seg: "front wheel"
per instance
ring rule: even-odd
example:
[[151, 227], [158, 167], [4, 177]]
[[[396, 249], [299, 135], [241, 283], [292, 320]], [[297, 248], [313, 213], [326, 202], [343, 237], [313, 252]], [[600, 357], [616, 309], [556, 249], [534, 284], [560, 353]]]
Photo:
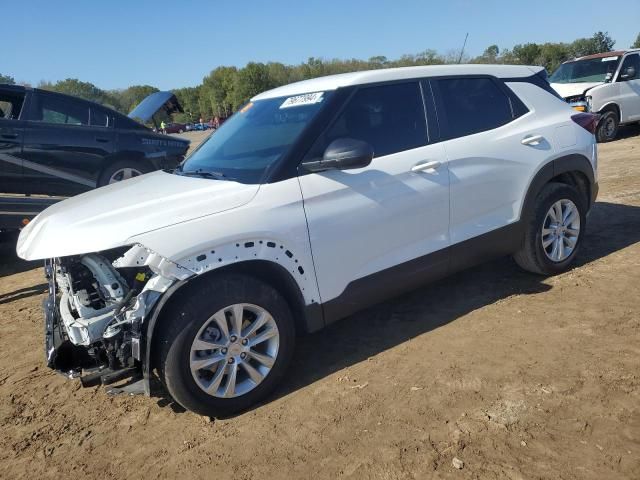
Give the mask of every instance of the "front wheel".
[[598, 142], [601, 143], [612, 141], [616, 138], [619, 125], [619, 121], [616, 112], [612, 111], [606, 111], [602, 116], [598, 124], [596, 132], [596, 137]]
[[224, 416], [247, 409], [270, 394], [284, 376], [293, 352], [295, 340], [293, 320], [287, 302], [274, 288], [252, 277], [234, 274], [195, 283], [164, 315], [157, 339], [157, 366], [162, 380], [171, 396], [184, 407], [201, 415]]
[[557, 183], [548, 183], [538, 195], [533, 211], [525, 227], [525, 234], [522, 247], [513, 257], [521, 268], [534, 273], [546, 275], [552, 275], [567, 270], [577, 254], [585, 230], [587, 206], [584, 198], [573, 186]]

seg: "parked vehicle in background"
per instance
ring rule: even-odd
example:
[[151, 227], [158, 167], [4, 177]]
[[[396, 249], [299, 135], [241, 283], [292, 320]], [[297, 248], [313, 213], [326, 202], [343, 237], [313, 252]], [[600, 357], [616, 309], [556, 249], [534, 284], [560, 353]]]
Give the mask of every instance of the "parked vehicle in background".
[[173, 173], [157, 172], [55, 204], [22, 231], [16, 251], [27, 260], [45, 259], [50, 288], [45, 308], [47, 364], [52, 368], [81, 375], [85, 386], [140, 376], [147, 392], [150, 373], [155, 369], [172, 397], [186, 408], [205, 415], [223, 415], [245, 409], [269, 395], [286, 374], [298, 333], [315, 331], [372, 304], [493, 257], [512, 254], [522, 269], [547, 276], [569, 269], [583, 241], [588, 213], [597, 195], [596, 115], [575, 112], [551, 90], [542, 67], [470, 65], [448, 65], [377, 70], [323, 77], [270, 90], [252, 98]]
[[615, 139], [620, 125], [628, 124], [640, 121], [640, 49], [608, 52], [582, 57], [563, 63], [550, 77], [551, 86], [575, 109], [582, 112], [593, 112], [601, 115], [596, 133], [598, 142], [606, 142]]
[[[62, 197], [72, 196], [94, 188], [138, 176], [157, 169], [174, 168], [183, 160], [189, 145], [188, 141], [157, 134], [134, 120], [102, 105], [58, 93], [12, 85], [0, 85], [0, 230], [11, 230], [20, 228], [45, 208]], [[156, 111], [172, 112], [182, 110], [171, 92], [159, 92], [153, 98], [147, 97], [133, 112], [142, 122], [150, 122]], [[52, 198], [28, 198], [23, 195], [46, 195]]]
[[211, 128], [208, 123], [194, 123], [192, 124], [188, 124], [188, 131], [203, 131], [208, 129]]
[[167, 134], [182, 133], [186, 131], [187, 131], [186, 126], [186, 124], [178, 123], [169, 123], [165, 124], [165, 133]]
[[[72, 196], [95, 188], [156, 170], [176, 168], [183, 159], [190, 144], [187, 140], [167, 137], [153, 132], [142, 124], [107, 107], [68, 95], [14, 85], [0, 85], [0, 193]], [[163, 95], [145, 99], [132, 113], [142, 121], [149, 122], [158, 110], [180, 111], [172, 92], [157, 92]]]

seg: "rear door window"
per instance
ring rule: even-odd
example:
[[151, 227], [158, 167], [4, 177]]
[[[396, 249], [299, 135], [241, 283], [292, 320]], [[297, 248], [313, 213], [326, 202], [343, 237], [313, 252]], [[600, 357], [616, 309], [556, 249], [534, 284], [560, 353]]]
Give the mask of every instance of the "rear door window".
[[89, 108], [86, 104], [57, 96], [44, 94], [39, 94], [37, 98], [32, 120], [48, 123], [75, 125], [89, 125]]
[[356, 92], [330, 127], [316, 142], [306, 158], [321, 158], [327, 146], [333, 141], [339, 138], [351, 138], [365, 141], [373, 147], [375, 158], [424, 146], [427, 142], [427, 128], [421, 92], [418, 82], [401, 83], [361, 88]]
[[19, 119], [20, 114], [24, 101], [24, 94], [15, 92], [4, 92], [0, 91], [0, 119], [6, 119], [15, 120]]
[[444, 135], [445, 139], [461, 137], [493, 129], [509, 123], [514, 118], [510, 100], [500, 88], [495, 81], [490, 78], [451, 78], [435, 80], [440, 95], [438, 95], [438, 117], [444, 125]]

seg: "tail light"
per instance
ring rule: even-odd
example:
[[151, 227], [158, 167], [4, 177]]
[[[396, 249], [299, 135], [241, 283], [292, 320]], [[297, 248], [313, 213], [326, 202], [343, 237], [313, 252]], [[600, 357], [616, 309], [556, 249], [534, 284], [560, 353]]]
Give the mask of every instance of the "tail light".
[[599, 115], [594, 114], [590, 113], [579, 113], [571, 116], [571, 118], [575, 123], [579, 125], [592, 134], [595, 134], [597, 128], [597, 124], [599, 119]]

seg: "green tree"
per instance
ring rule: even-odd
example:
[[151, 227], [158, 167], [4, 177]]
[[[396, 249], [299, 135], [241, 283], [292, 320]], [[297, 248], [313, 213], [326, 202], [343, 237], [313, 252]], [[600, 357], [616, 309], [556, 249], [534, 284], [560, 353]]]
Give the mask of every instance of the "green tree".
[[226, 67], [222, 66], [215, 69], [203, 79], [203, 82], [199, 96], [199, 110], [198, 115], [210, 112], [215, 115], [224, 116], [228, 116], [233, 112], [235, 96], [236, 80], [238, 73], [237, 67]]
[[472, 63], [480, 63], [493, 64], [500, 63], [498, 58], [500, 51], [499, 47], [494, 44], [486, 48], [482, 55], [472, 60]]
[[595, 45], [597, 51], [594, 53], [600, 53], [612, 51], [614, 46], [616, 42], [609, 36], [608, 32], [599, 31], [594, 34], [592, 38]]
[[158, 88], [148, 85], [134, 85], [122, 90], [118, 90], [109, 92], [111, 97], [117, 99], [118, 107], [121, 112], [127, 114], [131, 111], [146, 97], [151, 94], [159, 91]]
[[233, 107], [238, 108], [252, 97], [265, 90], [272, 89], [275, 85], [269, 75], [269, 70], [266, 64], [250, 62], [243, 68], [239, 70], [236, 78], [235, 87], [233, 93]]
[[517, 63], [527, 65], [534, 65], [537, 61], [540, 56], [540, 46], [535, 43], [527, 43], [523, 45], [519, 44], [514, 46], [512, 50], [513, 56], [517, 59]]
[[15, 81], [13, 77], [11, 76], [0, 74], [0, 84], [15, 84]]
[[570, 55], [573, 57], [577, 57], [599, 53], [607, 52], [612, 50], [615, 42], [608, 34], [608, 32], [596, 32], [591, 38], [581, 38], [576, 40], [570, 44]]
[[118, 110], [119, 106], [116, 98], [89, 82], [85, 82], [75, 79], [68, 78], [55, 83], [47, 82], [41, 82], [38, 87], [45, 89], [74, 96], [99, 103], [106, 105]]
[[640, 48], [640, 33], [639, 33], [636, 38], [635, 42], [631, 45], [631, 48]]

